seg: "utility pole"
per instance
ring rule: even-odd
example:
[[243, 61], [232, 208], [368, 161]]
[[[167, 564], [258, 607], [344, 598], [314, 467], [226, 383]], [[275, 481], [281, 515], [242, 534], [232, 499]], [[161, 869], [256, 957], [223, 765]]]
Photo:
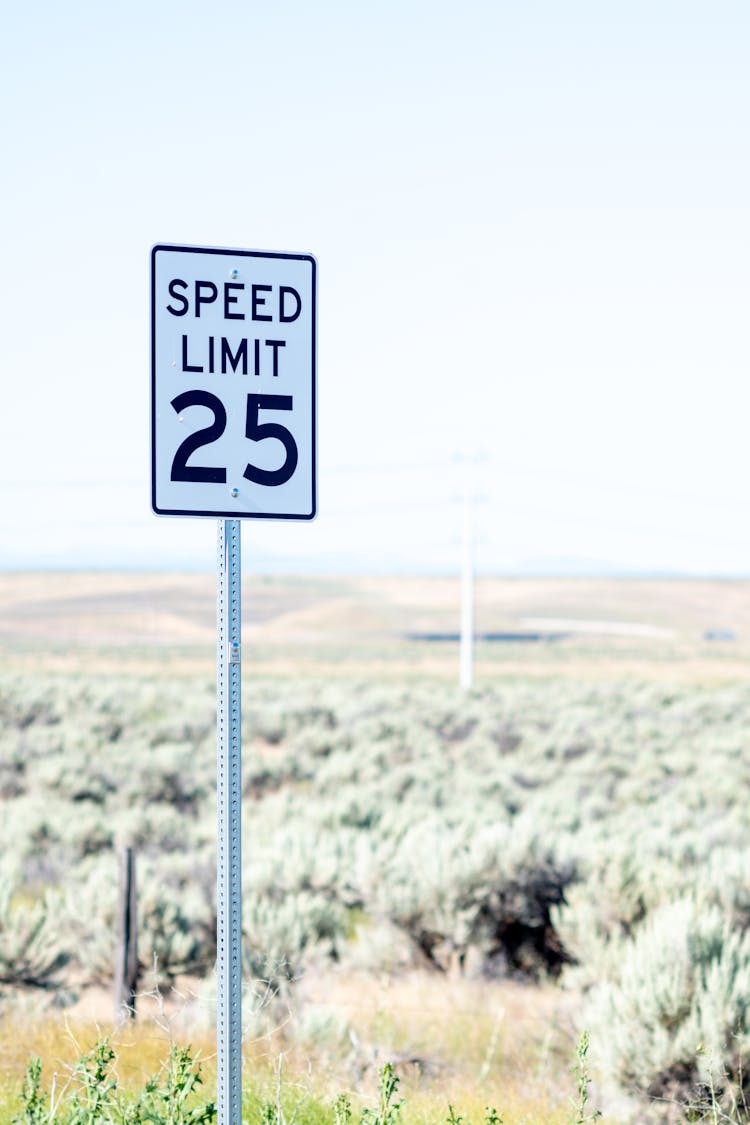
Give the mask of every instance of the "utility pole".
[[459, 685], [464, 690], [471, 689], [473, 681], [474, 615], [474, 570], [475, 566], [474, 549], [474, 506], [475, 500], [473, 475], [467, 458], [464, 467], [464, 482], [462, 532], [461, 599], [459, 669]]

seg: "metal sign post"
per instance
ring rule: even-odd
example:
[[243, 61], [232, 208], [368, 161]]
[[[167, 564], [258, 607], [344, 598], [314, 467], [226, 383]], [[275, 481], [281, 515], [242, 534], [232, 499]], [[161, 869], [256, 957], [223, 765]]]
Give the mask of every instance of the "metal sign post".
[[242, 985], [241, 834], [241, 610], [240, 520], [312, 520], [317, 508], [316, 262], [312, 255], [160, 244], [151, 253], [151, 506], [156, 515], [218, 518], [217, 625], [217, 1094], [219, 1125], [241, 1125]]
[[242, 923], [241, 880], [241, 581], [240, 520], [221, 520], [218, 524], [217, 592], [217, 1036], [217, 1095], [220, 1125], [240, 1125], [242, 1114], [241, 1069], [241, 1019], [242, 985], [241, 935]]

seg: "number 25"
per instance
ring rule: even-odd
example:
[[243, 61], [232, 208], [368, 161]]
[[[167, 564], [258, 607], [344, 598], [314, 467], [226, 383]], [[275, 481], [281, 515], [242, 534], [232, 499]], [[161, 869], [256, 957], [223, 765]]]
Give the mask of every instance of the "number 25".
[[[191, 406], [204, 406], [213, 412], [214, 420], [210, 425], [191, 434], [180, 444], [173, 459], [170, 480], [208, 483], [226, 483], [226, 468], [220, 467], [188, 465], [188, 458], [198, 449], [219, 439], [224, 432], [227, 422], [226, 408], [218, 397], [204, 390], [194, 389], [182, 393], [171, 401], [172, 408], [179, 414]], [[290, 480], [298, 465], [298, 449], [292, 433], [279, 423], [259, 423], [260, 409], [292, 411], [293, 397], [284, 395], [252, 394], [247, 396], [247, 407], [245, 435], [251, 441], [258, 442], [268, 438], [276, 438], [284, 446], [286, 457], [279, 469], [263, 469], [248, 463], [242, 475], [250, 482], [268, 486], [278, 486]]]

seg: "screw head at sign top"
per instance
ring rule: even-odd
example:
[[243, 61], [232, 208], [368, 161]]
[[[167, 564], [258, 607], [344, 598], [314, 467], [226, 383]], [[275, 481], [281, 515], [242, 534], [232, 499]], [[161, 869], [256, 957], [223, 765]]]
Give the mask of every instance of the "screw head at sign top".
[[230, 276], [233, 280], [238, 278], [239, 274], [239, 270], [237, 268], [233, 268], [230, 272]]

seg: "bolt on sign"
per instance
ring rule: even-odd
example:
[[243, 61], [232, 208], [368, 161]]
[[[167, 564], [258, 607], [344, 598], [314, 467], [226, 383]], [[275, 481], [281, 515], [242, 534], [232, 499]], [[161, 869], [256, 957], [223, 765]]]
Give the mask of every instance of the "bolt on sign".
[[152, 251], [151, 383], [152, 419], [152, 508], [157, 514], [237, 519], [312, 520], [316, 513], [316, 261], [309, 255], [157, 244]]

